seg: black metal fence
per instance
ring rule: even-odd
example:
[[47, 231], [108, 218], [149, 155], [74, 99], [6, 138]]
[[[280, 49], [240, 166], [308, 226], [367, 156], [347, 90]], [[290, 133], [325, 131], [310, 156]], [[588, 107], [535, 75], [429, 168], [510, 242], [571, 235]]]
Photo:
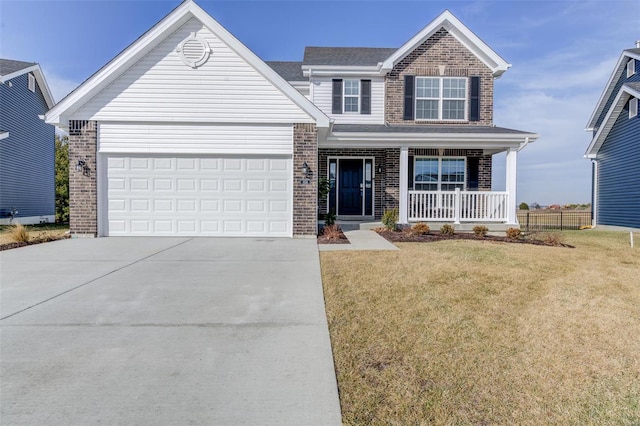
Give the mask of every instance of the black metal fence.
[[591, 211], [551, 211], [547, 210], [539, 211], [518, 211], [517, 214], [521, 229], [526, 232], [550, 230], [576, 230], [582, 227], [591, 225]]

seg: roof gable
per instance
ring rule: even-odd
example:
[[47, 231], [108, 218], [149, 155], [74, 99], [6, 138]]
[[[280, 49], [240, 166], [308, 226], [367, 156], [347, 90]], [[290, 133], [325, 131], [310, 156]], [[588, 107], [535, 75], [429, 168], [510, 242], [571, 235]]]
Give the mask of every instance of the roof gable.
[[625, 77], [626, 64], [629, 59], [635, 59], [640, 61], [640, 48], [633, 49], [628, 49], [623, 51], [616, 64], [607, 84], [604, 89], [588, 122], [586, 128], [587, 131], [593, 131], [598, 126], [598, 122], [602, 116], [606, 112], [607, 105], [612, 98], [612, 97], [616, 96], [615, 89], [621, 78]]
[[46, 122], [65, 126], [71, 114], [82, 108], [91, 100], [103, 91], [160, 45], [175, 32], [194, 19], [198, 21], [230, 49], [306, 114], [320, 127], [329, 127], [329, 118], [273, 70], [195, 3], [191, 0], [186, 0], [118, 55], [88, 79], [46, 114]]
[[640, 82], [630, 82], [622, 85], [605, 117], [593, 138], [585, 154], [586, 158], [595, 158], [597, 154], [613, 127], [620, 114], [628, 100], [632, 97], [640, 99]]
[[500, 76], [512, 66], [503, 59], [450, 12], [450, 11], [446, 10], [387, 58], [382, 65], [382, 70], [389, 72], [399, 62], [421, 45], [439, 30], [443, 28], [455, 38], [466, 48], [479, 58], [492, 72], [495, 77]]
[[48, 108], [52, 108], [55, 104], [53, 97], [39, 64], [27, 62], [4, 59], [0, 59], [0, 83], [4, 83], [14, 78], [27, 73], [33, 73], [44, 98]]

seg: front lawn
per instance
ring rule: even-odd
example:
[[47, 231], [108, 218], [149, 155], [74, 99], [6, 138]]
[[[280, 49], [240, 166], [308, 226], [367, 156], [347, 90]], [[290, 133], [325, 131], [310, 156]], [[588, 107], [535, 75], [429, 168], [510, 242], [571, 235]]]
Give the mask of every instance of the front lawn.
[[401, 243], [397, 252], [321, 252], [323, 282], [344, 423], [355, 424], [638, 424], [640, 413], [640, 247], [629, 248], [629, 234], [594, 231], [566, 232], [566, 241], [576, 249], [479, 241], [455, 240], [427, 243]]

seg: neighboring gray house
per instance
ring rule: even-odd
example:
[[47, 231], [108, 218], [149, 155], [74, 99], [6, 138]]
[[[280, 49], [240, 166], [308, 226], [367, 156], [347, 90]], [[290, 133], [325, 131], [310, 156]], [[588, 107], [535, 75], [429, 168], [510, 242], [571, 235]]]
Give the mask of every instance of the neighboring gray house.
[[[538, 134], [493, 126], [493, 84], [511, 66], [447, 10], [442, 13], [399, 48], [307, 48], [302, 62], [264, 62], [197, 5], [186, 0], [47, 113], [47, 122], [69, 129], [71, 233], [104, 236], [132, 236], [136, 235], [314, 237], [319, 213], [334, 210], [341, 219], [378, 221], [385, 210], [398, 208], [400, 223], [439, 221], [470, 227], [477, 222], [504, 227], [516, 224], [517, 152], [538, 138]], [[491, 179], [492, 156], [506, 152], [506, 191], [493, 191]], [[331, 193], [318, 204], [317, 183], [321, 176], [330, 179]]]
[[592, 189], [593, 225], [607, 225], [640, 228], [640, 116], [637, 111], [640, 97], [640, 40], [634, 48], [623, 51], [587, 125], [587, 130], [594, 134], [585, 156], [592, 160], [593, 168]]
[[39, 64], [5, 59], [0, 59], [0, 224], [8, 224], [12, 219], [23, 224], [30, 224], [55, 221], [55, 169], [54, 164], [55, 138], [55, 127], [44, 122], [44, 114], [55, 105]]

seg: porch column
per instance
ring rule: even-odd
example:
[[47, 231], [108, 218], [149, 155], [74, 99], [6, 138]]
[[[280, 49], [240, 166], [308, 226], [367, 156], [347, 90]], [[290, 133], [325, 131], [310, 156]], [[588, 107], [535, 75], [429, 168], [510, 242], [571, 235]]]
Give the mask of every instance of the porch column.
[[399, 188], [399, 224], [408, 224], [408, 147], [402, 146], [400, 150]]
[[511, 148], [507, 151], [506, 160], [506, 190], [508, 194], [507, 215], [507, 223], [513, 225], [518, 225], [516, 210], [516, 204], [517, 170], [517, 148]]

